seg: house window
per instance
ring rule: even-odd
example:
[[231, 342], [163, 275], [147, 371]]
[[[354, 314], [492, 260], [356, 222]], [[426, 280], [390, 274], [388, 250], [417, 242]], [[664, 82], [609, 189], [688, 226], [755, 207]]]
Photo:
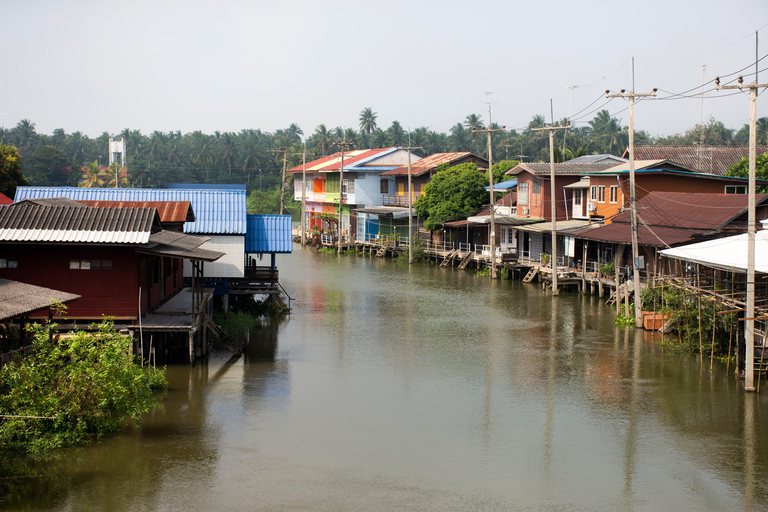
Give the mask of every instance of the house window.
[[355, 194], [355, 176], [352, 176], [346, 180], [347, 182], [347, 191], [345, 191], [349, 194]]
[[344, 179], [342, 182], [341, 188], [341, 192], [344, 194], [348, 194], [348, 179]]
[[618, 185], [614, 185], [610, 187], [610, 203], [617, 203], [618, 201]]
[[389, 192], [389, 187], [388, 180], [384, 179], [380, 179], [380, 193], [384, 194], [388, 194]]
[[69, 269], [78, 270], [112, 270], [112, 259], [105, 259], [103, 260], [70, 260]]
[[582, 190], [580, 189], [574, 189], [573, 194], [573, 204], [576, 206], [581, 206], [582, 204]]
[[746, 194], [747, 192], [747, 186], [745, 185], [726, 185], [725, 188], [725, 193], [728, 194]]
[[590, 200], [595, 201], [597, 200], [597, 186], [591, 186], [590, 190], [591, 190]]
[[605, 186], [598, 186], [598, 202], [604, 203], [605, 201]]
[[541, 181], [537, 178], [533, 178], [532, 182], [533, 186], [532, 191], [533, 195], [542, 193], [541, 192]]
[[18, 268], [18, 260], [16, 259], [2, 259], [4, 260], [0, 260], [1, 263], [0, 268]]
[[518, 188], [517, 205], [529, 205], [528, 201], [529, 183], [518, 183]]

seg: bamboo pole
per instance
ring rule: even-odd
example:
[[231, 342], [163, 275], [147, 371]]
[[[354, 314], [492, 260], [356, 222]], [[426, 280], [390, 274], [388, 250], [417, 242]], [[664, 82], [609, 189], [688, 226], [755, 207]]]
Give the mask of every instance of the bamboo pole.
[[697, 288], [698, 310], [698, 323], [699, 339], [700, 361], [703, 365], [702, 333], [701, 316], [702, 316], [701, 305], [700, 279], [700, 268], [698, 263], [696, 267]]

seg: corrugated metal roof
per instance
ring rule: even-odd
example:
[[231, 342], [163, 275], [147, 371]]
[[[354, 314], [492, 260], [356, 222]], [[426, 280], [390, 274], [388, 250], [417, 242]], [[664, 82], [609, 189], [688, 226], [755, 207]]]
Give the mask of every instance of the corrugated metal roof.
[[138, 252], [180, 258], [191, 260], [204, 261], [211, 262], [217, 260], [226, 253], [210, 250], [200, 249], [201, 245], [211, 238], [169, 231], [160, 231], [151, 235], [147, 246], [136, 250]]
[[588, 163], [611, 162], [619, 163], [625, 161], [627, 159], [610, 154], [600, 154], [596, 155], [585, 155], [568, 160], [568, 162], [573, 163]]
[[[695, 235], [703, 233], [702, 231], [665, 227], [655, 226], [650, 229], [643, 225], [639, 225], [637, 231], [638, 243], [641, 245], [647, 245], [657, 247], [671, 246], [691, 241]], [[618, 224], [614, 222], [579, 234], [578, 238], [615, 243], [619, 243], [632, 244], [632, 233], [630, 225], [621, 223]]]
[[[637, 213], [644, 223], [654, 227], [660, 226], [707, 231], [718, 229], [747, 211], [749, 197], [745, 194], [723, 194], [668, 192], [652, 192], [637, 201]], [[631, 224], [631, 213], [628, 209], [612, 218], [612, 223], [620, 223]], [[768, 201], [768, 194], [756, 194], [756, 202], [758, 206]]]
[[154, 227], [159, 228], [159, 220], [155, 209], [138, 209], [134, 208], [122, 209], [61, 206], [42, 206], [25, 201], [6, 206], [0, 206], [0, 242], [73, 242], [135, 244], [146, 244]]
[[[363, 166], [371, 161], [402, 149], [398, 147], [391, 147], [389, 148], [382, 148], [359, 150], [355, 150], [344, 152], [344, 172], [356, 170], [355, 167]], [[339, 172], [341, 165], [341, 152], [305, 163], [306, 172]], [[302, 173], [302, 164], [287, 170], [290, 173]], [[392, 166], [387, 166], [388, 170]]]
[[207, 188], [139, 189], [117, 189], [62, 187], [17, 187], [15, 201], [31, 198], [67, 197], [74, 200], [115, 201], [190, 201], [197, 220], [185, 223], [184, 232], [189, 233], [214, 234], [235, 234], [244, 235], [246, 231], [246, 194], [244, 188]]
[[257, 215], [249, 214], [247, 217], [247, 230], [245, 244], [245, 253], [291, 253], [293, 245], [292, 241], [291, 216], [287, 215]]
[[[554, 169], [555, 175], [570, 175], [585, 174], [605, 170], [615, 166], [616, 162], [578, 163], [573, 163], [569, 162], [559, 163], [554, 164]], [[547, 163], [526, 163], [519, 164], [505, 173], [506, 175], [515, 176], [525, 170], [539, 177], [547, 178], [551, 172], [551, 164]]]
[[159, 215], [161, 223], [172, 223], [195, 222], [195, 217], [189, 201], [109, 201], [87, 200], [78, 201], [87, 206], [102, 208], [155, 208]]
[[82, 296], [48, 288], [0, 278], [0, 321], [26, 314], [39, 309], [50, 307], [54, 301], [65, 303], [75, 300]]
[[[450, 153], [437, 153], [430, 155], [411, 164], [411, 176], [417, 176], [435, 170], [440, 164], [451, 164], [460, 160], [472, 157], [485, 162], [485, 167], [487, 170], [487, 159], [469, 152], [454, 152]], [[385, 176], [398, 175], [407, 175], [408, 171], [408, 166], [401, 166], [381, 174]]]
[[[640, 160], [653, 159], [665, 159], [685, 166], [698, 172], [720, 175], [726, 175], [730, 167], [737, 163], [743, 158], [748, 158], [749, 146], [655, 146], [641, 145], [634, 148], [635, 158]], [[756, 156], [768, 152], [768, 146], [756, 146]], [[628, 159], [628, 149], [622, 156]]]

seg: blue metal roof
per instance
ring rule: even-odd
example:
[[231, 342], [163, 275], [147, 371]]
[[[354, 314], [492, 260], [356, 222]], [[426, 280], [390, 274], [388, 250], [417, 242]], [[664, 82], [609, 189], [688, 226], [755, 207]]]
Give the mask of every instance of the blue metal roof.
[[292, 227], [290, 215], [259, 215], [249, 214], [247, 217], [247, 228], [245, 244], [245, 252], [250, 254], [253, 253], [288, 253], [292, 252]]
[[184, 223], [184, 233], [246, 235], [246, 194], [244, 185], [239, 189], [209, 188], [139, 189], [125, 188], [121, 189], [62, 187], [16, 187], [15, 203], [25, 199], [65, 197], [75, 200], [138, 201], [190, 201], [197, 221]]
[[[499, 190], [507, 190], [513, 187], [517, 186], [517, 179], [512, 179], [514, 180], [509, 180], [498, 183], [493, 185], [494, 191]], [[484, 188], [490, 192], [490, 186]]]

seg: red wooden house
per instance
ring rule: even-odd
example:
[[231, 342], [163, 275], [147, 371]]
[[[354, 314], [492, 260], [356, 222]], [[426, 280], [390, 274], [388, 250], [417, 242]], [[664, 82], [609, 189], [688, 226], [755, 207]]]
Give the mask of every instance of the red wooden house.
[[159, 216], [156, 208], [94, 208], [63, 198], [51, 199], [27, 200], [0, 208], [0, 277], [76, 294], [82, 297], [70, 304], [66, 318], [80, 320], [99, 320], [105, 315], [120, 320], [136, 320], [174, 295], [183, 285], [183, 258], [198, 261], [215, 261], [222, 253], [198, 249], [208, 238], [162, 230]]

